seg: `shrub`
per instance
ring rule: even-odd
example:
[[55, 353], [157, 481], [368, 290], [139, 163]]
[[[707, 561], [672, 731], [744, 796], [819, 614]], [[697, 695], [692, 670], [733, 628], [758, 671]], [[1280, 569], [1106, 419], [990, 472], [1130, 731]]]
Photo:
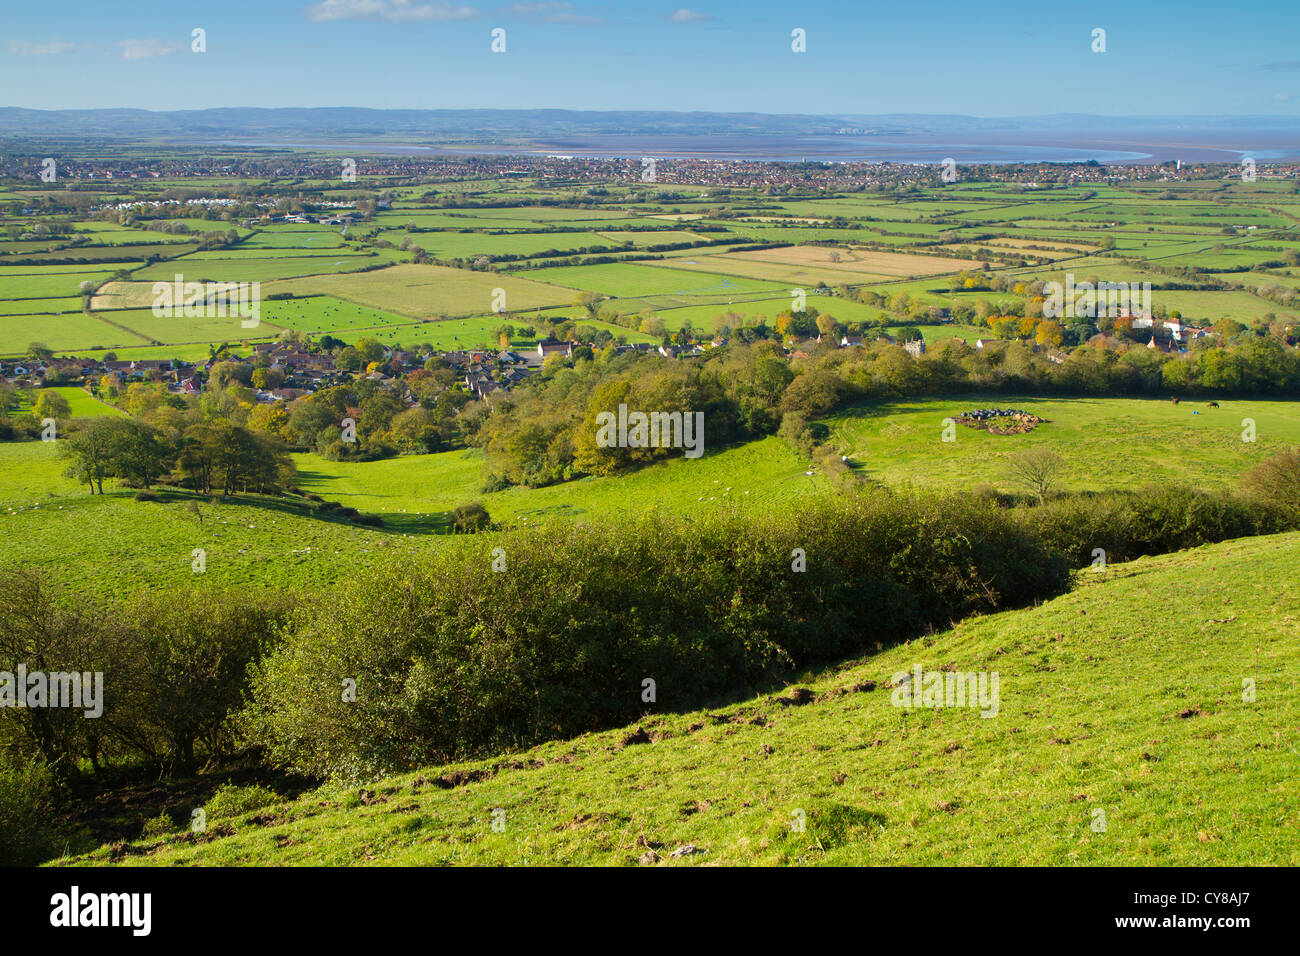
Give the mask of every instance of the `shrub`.
[[145, 821], [142, 827], [141, 835], [142, 839], [156, 839], [167, 835], [177, 829], [176, 825], [169, 815], [164, 810], [156, 816]]
[[257, 785], [238, 786], [231, 784], [222, 784], [204, 806], [205, 817], [210, 820], [235, 817], [271, 805], [283, 802], [284, 798], [270, 789]]
[[1251, 470], [1242, 480], [1242, 490], [1247, 496], [1261, 505], [1275, 511], [1281, 519], [1293, 527], [1300, 523], [1300, 448], [1294, 447], [1280, 451]]
[[452, 527], [455, 532], [465, 534], [483, 531], [491, 528], [491, 518], [485, 507], [479, 501], [455, 507], [452, 513]]
[[[813, 504], [795, 514], [757, 519], [731, 515], [687, 521], [655, 515], [628, 524], [572, 525], [453, 539], [412, 567], [409, 559], [361, 577], [348, 591], [296, 616], [286, 640], [258, 669], [243, 729], [266, 744], [271, 761], [309, 774], [360, 777], [617, 725], [640, 713], [643, 678], [655, 679], [663, 704], [682, 708], [757, 686], [798, 668], [911, 636], [925, 627], [1059, 593], [1068, 585], [1068, 569], [1033, 533], [968, 498], [909, 498], [881, 491]], [[506, 573], [492, 571], [495, 547], [505, 549]], [[342, 681], [356, 680], [356, 701], [343, 700]], [[797, 548], [806, 554], [806, 571], [792, 570]]]
[[1064, 554], [1073, 567], [1084, 567], [1092, 561], [1094, 549], [1103, 548], [1110, 562], [1180, 550], [1228, 539], [1279, 530], [1281, 526], [1268, 511], [1227, 493], [1201, 491], [1187, 486], [1161, 485], [1130, 492], [1115, 492], [1059, 498], [1020, 513], [1020, 519], [1055, 551]]
[[53, 775], [45, 764], [37, 759], [17, 759], [0, 754], [0, 834], [0, 866], [17, 866], [34, 864], [48, 857], [54, 845], [52, 836], [47, 829], [54, 784]]
[[254, 601], [239, 593], [173, 592], [126, 596], [119, 608], [92, 607], [51, 590], [39, 576], [23, 570], [0, 575], [0, 670], [13, 671], [20, 662], [33, 670], [102, 673], [102, 715], [87, 720], [81, 708], [6, 708], [0, 711], [0, 750], [38, 758], [57, 776], [74, 777], [82, 760], [100, 771], [104, 761], [140, 760], [151, 766], [189, 772], [197, 767], [199, 753], [217, 757], [232, 745], [226, 716], [240, 706], [247, 683], [249, 665], [258, 661], [272, 642], [287, 606], [279, 600]]

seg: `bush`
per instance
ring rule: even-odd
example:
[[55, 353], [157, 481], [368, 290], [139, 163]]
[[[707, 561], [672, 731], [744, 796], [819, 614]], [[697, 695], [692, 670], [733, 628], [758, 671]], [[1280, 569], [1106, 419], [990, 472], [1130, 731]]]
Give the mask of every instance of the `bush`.
[[1276, 512], [1280, 519], [1293, 527], [1300, 525], [1300, 448], [1293, 447], [1279, 452], [1252, 469], [1242, 480], [1242, 490], [1248, 497], [1262, 506]]
[[283, 802], [284, 798], [270, 789], [257, 785], [238, 786], [231, 784], [222, 784], [203, 807], [206, 818], [210, 820], [235, 817], [271, 805]]
[[454, 532], [462, 534], [475, 533], [489, 529], [491, 525], [491, 518], [485, 507], [479, 501], [455, 507], [452, 513], [452, 525]]
[[482, 489], [483, 493], [492, 493], [510, 488], [511, 486], [510, 482], [502, 476], [495, 474], [489, 474], [485, 481]]
[[53, 850], [54, 841], [47, 829], [55, 780], [47, 766], [38, 759], [14, 759], [0, 755], [0, 835], [0, 866], [14, 866], [31, 865], [47, 858]]
[[197, 768], [199, 755], [221, 756], [233, 746], [226, 717], [241, 705], [251, 664], [259, 660], [273, 640], [287, 606], [277, 600], [252, 601], [243, 594], [200, 591], [125, 596], [120, 607], [91, 607], [50, 589], [38, 575], [18, 570], [0, 576], [0, 670], [13, 671], [20, 662], [33, 669], [102, 674], [102, 715], [88, 720], [78, 708], [0, 709], [0, 750], [39, 758], [57, 777], [75, 777], [83, 760], [98, 772], [105, 764], [129, 761], [186, 773]]
[[[1007, 516], [966, 498], [909, 498], [881, 491], [811, 504], [797, 514], [757, 519], [731, 515], [688, 521], [655, 515], [630, 524], [572, 525], [452, 539], [413, 567], [408, 559], [364, 576], [344, 593], [297, 615], [285, 641], [257, 670], [244, 732], [265, 743], [273, 763], [309, 774], [359, 778], [616, 725], [642, 712], [642, 679], [654, 678], [662, 704], [680, 709], [762, 685], [780, 674], [908, 637], [975, 612], [1014, 606], [1059, 593], [1069, 584], [1065, 562]], [[343, 681], [356, 680], [356, 700], [344, 700]], [[792, 570], [797, 548], [806, 554], [806, 571]], [[504, 550], [506, 572], [493, 572], [498, 547]]]
[[1083, 567], [1092, 562], [1094, 549], [1103, 548], [1109, 562], [1171, 552], [1233, 538], [1282, 530], [1280, 524], [1268, 510], [1226, 493], [1201, 491], [1187, 486], [1161, 485], [1130, 492], [1114, 492], [1054, 499], [1043, 505], [1020, 512], [1020, 519], [1054, 550], [1064, 554], [1073, 567]]
[[155, 839], [163, 837], [175, 831], [177, 827], [175, 823], [165, 811], [145, 821], [142, 827], [141, 835], [142, 839]]

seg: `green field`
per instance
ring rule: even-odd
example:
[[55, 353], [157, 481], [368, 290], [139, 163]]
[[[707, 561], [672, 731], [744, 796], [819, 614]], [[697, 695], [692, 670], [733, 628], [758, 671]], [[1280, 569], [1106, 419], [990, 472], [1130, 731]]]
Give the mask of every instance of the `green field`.
[[[1232, 487], [1246, 470], [1281, 448], [1300, 444], [1300, 402], [1224, 400], [1218, 409], [1203, 401], [1185, 401], [1177, 405], [1163, 399], [1061, 398], [981, 395], [971, 397], [872, 403], [854, 407], [827, 417], [836, 445], [862, 477], [886, 483], [969, 490], [985, 482], [1010, 491], [1006, 460], [1020, 449], [1044, 446], [1053, 448], [1066, 459], [1060, 488], [1075, 491], [1134, 488], [1164, 481], [1179, 481], [1209, 488]], [[944, 419], [977, 408], [1020, 408], [1047, 421], [1024, 435], [997, 435], [957, 425], [954, 442], [943, 442]], [[1242, 441], [1243, 420], [1254, 419], [1256, 441]]]
[[[4, 529], [0, 564], [46, 570], [74, 591], [104, 596], [119, 595], [141, 587], [289, 588], [327, 586], [391, 548], [401, 546], [405, 539], [395, 534], [307, 516], [292, 502], [252, 495], [224, 501], [185, 494], [167, 495], [159, 502], [136, 502], [127, 489], [91, 496], [86, 487], [66, 478], [57, 442], [0, 443], [0, 528]], [[206, 569], [201, 575], [192, 571], [193, 549], [206, 550]], [[197, 514], [186, 507], [197, 500]]]
[[132, 331], [116, 328], [96, 317], [77, 312], [55, 315], [0, 315], [0, 338], [7, 344], [4, 350], [7, 354], [21, 354], [32, 342], [42, 342], [53, 350], [65, 351], [102, 347], [111, 348], [126, 345], [146, 345], [148, 340]]
[[516, 311], [571, 303], [577, 293], [573, 290], [508, 276], [433, 266], [397, 265], [386, 269], [352, 275], [318, 276], [272, 283], [264, 287], [264, 293], [327, 294], [349, 302], [392, 311], [416, 318], [433, 318], [442, 315], [467, 315], [493, 311], [495, 289], [504, 289], [503, 311]]
[[517, 487], [494, 493], [483, 494], [483, 458], [477, 450], [457, 451], [363, 463], [331, 462], [314, 455], [295, 455], [302, 489], [369, 513], [378, 513], [393, 528], [412, 532], [443, 528], [449, 510], [474, 499], [482, 502], [497, 522], [530, 524], [555, 518], [631, 514], [654, 508], [686, 514], [701, 510], [774, 507], [826, 488], [825, 477], [805, 475], [808, 463], [775, 437], [728, 448], [708, 451], [699, 459], [676, 458], [621, 476], [593, 477], [537, 489]]
[[616, 264], [553, 268], [520, 273], [536, 280], [623, 298], [657, 295], [679, 295], [683, 296], [767, 293], [789, 292], [781, 283], [646, 265]]

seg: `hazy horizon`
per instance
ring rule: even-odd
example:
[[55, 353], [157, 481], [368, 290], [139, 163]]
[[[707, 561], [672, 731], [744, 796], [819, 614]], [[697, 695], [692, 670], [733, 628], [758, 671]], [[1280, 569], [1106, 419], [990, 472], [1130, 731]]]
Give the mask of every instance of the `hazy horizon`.
[[[1206, 0], [1141, 4], [1102, 0], [1081, 11], [1010, 0], [993, 11], [950, 2], [926, 5], [924, 17], [911, 7], [867, 8], [815, 1], [793, 7], [770, 0], [615, 4], [558, 0], [495, 5], [418, 0], [235, 0], [217, 7], [189, 11], [159, 0], [142, 0], [126, 9], [70, 0], [55, 23], [42, 7], [13, 5], [1, 13], [0, 82], [27, 109], [137, 108], [156, 110], [203, 109], [239, 103], [276, 107], [465, 108], [692, 110], [818, 115], [956, 115], [995, 117], [1080, 113], [1111, 116], [1184, 115], [1192, 102], [1200, 115], [1300, 117], [1300, 65], [1292, 42], [1300, 32], [1300, 8], [1271, 0], [1229, 17]], [[194, 30], [202, 30], [202, 52], [195, 50]], [[801, 31], [802, 52], [795, 52], [794, 32]], [[1104, 50], [1097, 50], [1097, 30], [1104, 31]]]

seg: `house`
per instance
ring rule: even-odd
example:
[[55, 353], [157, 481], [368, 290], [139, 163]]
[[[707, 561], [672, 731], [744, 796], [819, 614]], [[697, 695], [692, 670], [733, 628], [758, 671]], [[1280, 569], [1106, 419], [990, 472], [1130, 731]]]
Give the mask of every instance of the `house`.
[[864, 341], [862, 337], [858, 336], [851, 336], [845, 335], [841, 338], [840, 347], [859, 347], [863, 346]]
[[918, 358], [926, 353], [926, 346], [923, 339], [917, 339], [904, 343], [904, 349], [914, 357]]
[[572, 345], [568, 342], [559, 342], [552, 340], [540, 340], [537, 344], [537, 354], [543, 361], [550, 356], [558, 354], [567, 358], [572, 356]]
[[286, 402], [291, 402], [304, 395], [310, 394], [309, 390], [300, 388], [276, 388], [267, 393], [275, 400]]
[[466, 388], [477, 397], [481, 399], [501, 388], [499, 384], [485, 375], [479, 374], [471, 374], [466, 376], [465, 381]]

